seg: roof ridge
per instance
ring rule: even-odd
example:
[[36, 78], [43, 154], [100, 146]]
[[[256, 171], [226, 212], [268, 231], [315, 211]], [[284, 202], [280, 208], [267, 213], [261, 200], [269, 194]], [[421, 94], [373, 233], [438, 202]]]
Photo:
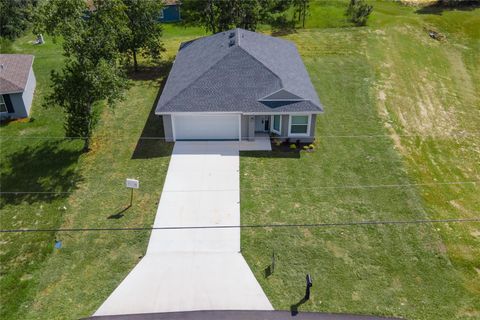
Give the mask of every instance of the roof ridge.
[[173, 96], [168, 100], [163, 103], [163, 105], [166, 105], [177, 97], [182, 93], [191, 87], [192, 87], [192, 85], [196, 83], [196, 81], [203, 77], [203, 76], [221, 61], [231, 54], [232, 51], [231, 51], [226, 54], [220, 59], [213, 64], [207, 69], [197, 77], [193, 80], [192, 80], [190, 84], [181, 90], [176, 94]]
[[262, 65], [267, 70], [272, 74], [280, 81], [281, 87], [281, 88], [277, 90], [283, 89], [285, 88], [284, 84], [282, 80], [279, 76], [279, 75], [274, 72], [267, 66], [261, 61], [254, 56], [242, 47], [240, 46], [237, 47], [247, 54], [251, 57], [256, 61]]

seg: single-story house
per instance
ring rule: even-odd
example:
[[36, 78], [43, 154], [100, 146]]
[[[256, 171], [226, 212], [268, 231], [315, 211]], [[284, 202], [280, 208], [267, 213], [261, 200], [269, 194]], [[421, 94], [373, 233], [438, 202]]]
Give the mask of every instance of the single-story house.
[[36, 81], [32, 66], [34, 57], [33, 55], [15, 54], [0, 54], [0, 118], [24, 118], [29, 116], [35, 88]]
[[162, 115], [166, 141], [187, 140], [255, 140], [256, 135], [272, 134], [282, 140], [289, 139], [293, 141], [312, 142], [315, 134], [316, 116], [324, 111], [304, 65], [293, 42], [241, 29], [236, 29], [186, 42], [181, 44], [177, 55], [155, 110], [155, 115]]
[[163, 0], [163, 6], [162, 10], [160, 14], [160, 21], [163, 22], [176, 22], [181, 20], [180, 9], [180, 1], [176, 0]]

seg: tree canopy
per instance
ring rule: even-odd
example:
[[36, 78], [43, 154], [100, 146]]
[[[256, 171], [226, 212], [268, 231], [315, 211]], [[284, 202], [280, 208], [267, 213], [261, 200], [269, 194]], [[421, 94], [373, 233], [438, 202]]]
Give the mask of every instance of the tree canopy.
[[33, 17], [33, 10], [37, 3], [37, 0], [0, 0], [0, 36], [12, 40], [20, 36], [31, 24]]
[[161, 40], [162, 32], [161, 24], [158, 21], [163, 5], [161, 1], [129, 0], [123, 0], [125, 7], [125, 14], [128, 19], [126, 26], [128, 28], [122, 38], [121, 45], [121, 51], [125, 53], [128, 58], [132, 56], [135, 70], [138, 71], [137, 53], [140, 51], [144, 57], [149, 58], [154, 61], [157, 61], [164, 50]]
[[121, 61], [121, 41], [128, 28], [126, 22], [125, 6], [121, 0], [94, 1], [95, 10], [88, 10], [82, 0], [51, 0], [44, 3], [41, 9], [44, 20], [40, 19], [37, 28], [55, 35], [61, 35], [63, 39], [62, 43], [66, 62], [60, 73], [53, 70], [51, 74], [52, 86], [52, 91], [47, 97], [45, 105], [49, 107], [58, 106], [62, 108], [65, 114], [65, 121], [64, 125], [67, 137], [80, 137], [85, 140], [84, 151], [88, 151], [92, 131], [97, 121], [98, 113], [94, 108], [98, 103], [105, 100], [110, 106], [123, 97], [123, 92], [129, 86]]
[[358, 26], [362, 26], [366, 25], [369, 16], [373, 9], [372, 5], [370, 5], [363, 0], [350, 0], [349, 4], [345, 13], [349, 20]]
[[203, 25], [208, 32], [216, 33], [238, 27], [249, 30], [255, 31], [259, 24], [268, 24], [275, 28], [293, 28], [295, 24], [294, 17], [290, 18], [288, 16], [290, 8], [294, 7], [294, 11], [298, 14], [299, 20], [304, 22], [309, 6], [309, 0], [205, 0], [201, 1], [195, 0], [184, 0], [182, 3], [183, 16], [187, 23], [191, 23]]

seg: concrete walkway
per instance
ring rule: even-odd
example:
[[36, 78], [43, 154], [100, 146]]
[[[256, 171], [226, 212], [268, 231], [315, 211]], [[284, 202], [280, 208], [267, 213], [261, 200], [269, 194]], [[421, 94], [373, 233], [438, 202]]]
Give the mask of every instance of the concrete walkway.
[[[145, 256], [94, 314], [94, 316], [201, 310], [274, 310], [240, 252], [240, 228], [216, 229], [198, 229], [153, 230]], [[155, 227], [172, 226], [207, 226], [240, 225], [239, 172], [239, 152], [240, 144], [236, 142], [176, 142], [172, 155], [167, 175], [154, 224]]]

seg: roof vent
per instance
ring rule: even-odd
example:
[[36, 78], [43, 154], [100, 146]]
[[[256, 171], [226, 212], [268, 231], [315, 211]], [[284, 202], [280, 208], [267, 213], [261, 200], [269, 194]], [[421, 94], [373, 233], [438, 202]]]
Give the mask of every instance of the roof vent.
[[229, 38], [233, 38], [235, 35], [234, 31], [233, 33], [232, 31], [229, 35]]
[[233, 39], [232, 38], [229, 42], [229, 47], [231, 47], [231, 46], [235, 45], [235, 40]]

